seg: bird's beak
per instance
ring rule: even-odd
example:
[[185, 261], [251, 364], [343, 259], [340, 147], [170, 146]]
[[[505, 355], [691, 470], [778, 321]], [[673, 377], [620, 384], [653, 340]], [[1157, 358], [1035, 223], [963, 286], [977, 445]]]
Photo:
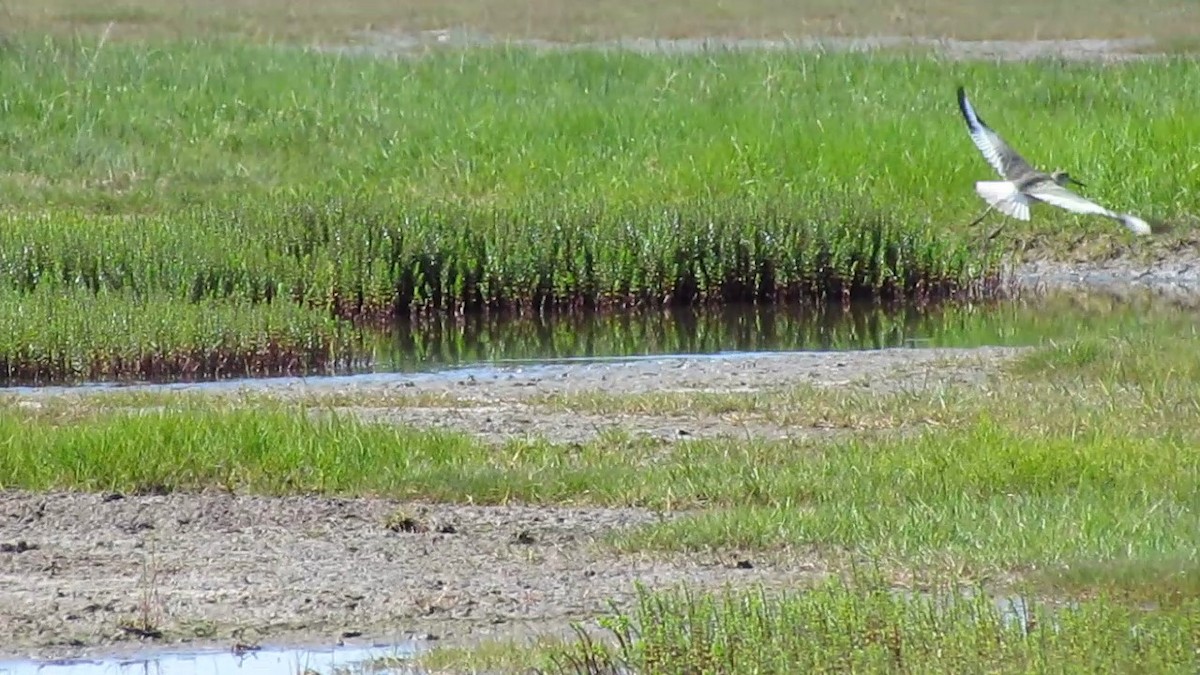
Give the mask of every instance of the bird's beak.
[[1082, 187], [1086, 187], [1086, 184], [1078, 180], [1073, 177], [1069, 177], [1068, 180], [1072, 183], [1078, 185]]

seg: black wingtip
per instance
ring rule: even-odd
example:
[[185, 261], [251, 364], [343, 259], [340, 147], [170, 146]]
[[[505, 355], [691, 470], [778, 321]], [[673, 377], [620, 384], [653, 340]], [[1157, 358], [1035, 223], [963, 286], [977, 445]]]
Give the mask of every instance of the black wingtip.
[[957, 88], [957, 99], [961, 114], [969, 127], [973, 127], [973, 123], [972, 118], [981, 125], [987, 126], [969, 104], [966, 95], [964, 87], [960, 84]]

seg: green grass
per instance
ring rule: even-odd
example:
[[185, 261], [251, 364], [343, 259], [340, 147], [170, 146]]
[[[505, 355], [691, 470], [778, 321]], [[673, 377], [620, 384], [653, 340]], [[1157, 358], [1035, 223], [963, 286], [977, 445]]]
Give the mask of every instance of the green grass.
[[12, 84], [6, 94], [6, 197], [11, 206], [76, 205], [130, 211], [209, 201], [237, 202], [279, 190], [297, 191], [319, 203], [336, 194], [367, 192], [406, 202], [470, 201], [489, 205], [573, 209], [589, 205], [634, 204], [655, 209], [699, 202], [712, 207], [760, 205], [763, 200], [867, 211], [876, 204], [906, 220], [951, 230], [980, 210], [969, 184], [992, 173], [970, 144], [953, 98], [955, 84], [966, 83], [981, 114], [1035, 162], [1063, 164], [1093, 184], [1088, 194], [1119, 206], [1124, 195], [1138, 195], [1139, 212], [1174, 221], [1195, 212], [1196, 195], [1177, 179], [1193, 167], [1183, 150], [1197, 139], [1195, 113], [1185, 92], [1200, 79], [1195, 61], [1183, 58], [1105, 66], [1047, 61], [1000, 64], [951, 62], [921, 55], [754, 52], [651, 56], [619, 51], [542, 53], [514, 48], [477, 49], [402, 60], [334, 56], [302, 50], [208, 41], [106, 46], [24, 40], [0, 58], [0, 74]]
[[847, 444], [801, 454], [796, 448], [754, 453], [743, 468], [723, 467], [735, 476], [709, 485], [714, 510], [621, 538], [624, 548], [708, 549], [726, 547], [753, 549], [819, 544], [856, 552], [873, 560], [950, 564], [976, 574], [1015, 569], [1067, 566], [1097, 560], [1154, 559], [1184, 555], [1195, 563], [1198, 553], [1193, 534], [1200, 523], [1194, 510], [1199, 494], [1194, 487], [1200, 468], [1190, 451], [1200, 437], [1180, 431], [1171, 439], [1114, 436], [1115, 429], [1084, 418], [1071, 433], [1056, 433], [1038, 424], [1028, 433], [1015, 433], [984, 421], [953, 432], [928, 432], [913, 440]]
[[79, 287], [141, 293], [163, 290], [183, 300], [237, 297], [259, 302], [277, 297], [355, 320], [403, 318], [414, 314], [471, 312], [482, 310], [612, 309], [638, 305], [715, 304], [745, 301], [846, 301], [865, 298], [919, 300], [988, 293], [996, 283], [995, 271], [959, 244], [940, 241], [933, 234], [882, 215], [818, 217], [771, 206], [684, 207], [661, 210], [616, 207], [611, 211], [534, 206], [505, 212], [477, 207], [430, 208], [368, 206], [331, 202], [316, 208], [278, 204], [276, 212], [260, 206], [223, 210], [199, 206], [162, 221], [156, 216], [96, 219], [55, 215], [8, 219], [13, 236], [0, 245], [0, 280], [17, 289]]
[[485, 463], [486, 448], [461, 435], [373, 426], [328, 416], [307, 416], [303, 412], [265, 403], [253, 409], [240, 408], [230, 402], [215, 404], [194, 400], [165, 408], [103, 413], [65, 410], [31, 416], [40, 423], [30, 424], [30, 415], [9, 410], [0, 415], [0, 440], [6, 450], [0, 464], [3, 488], [157, 491], [197, 490], [212, 487], [271, 494], [299, 492], [366, 494], [377, 492], [399, 496], [429, 494], [420, 488], [420, 477], [461, 486], [459, 494], [464, 494], [471, 478], [456, 479], [453, 472]]
[[1145, 671], [1159, 673], [1190, 673], [1200, 666], [1194, 647], [1200, 609], [1193, 601], [1173, 612], [1143, 612], [1101, 598], [1065, 608], [1047, 606], [1035, 600], [1014, 598], [1025, 605], [1023, 615], [999, 606], [982, 593], [968, 596], [946, 591], [927, 596], [904, 596], [876, 584], [833, 581], [802, 592], [731, 591], [708, 593], [684, 590], [640, 591], [636, 607], [600, 618], [601, 632], [582, 633], [575, 643], [492, 648], [479, 653], [436, 650], [422, 657], [422, 665], [451, 667], [457, 672], [531, 672], [550, 673], [684, 672], [765, 673], [824, 672], [1020, 673], [1039, 672], [1083, 673]]

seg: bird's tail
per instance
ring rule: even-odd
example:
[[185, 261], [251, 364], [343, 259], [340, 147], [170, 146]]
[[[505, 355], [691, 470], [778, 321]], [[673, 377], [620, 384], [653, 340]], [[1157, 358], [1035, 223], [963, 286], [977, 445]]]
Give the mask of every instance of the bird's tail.
[[1027, 221], [1030, 216], [1028, 200], [1022, 195], [1011, 181], [980, 181], [975, 184], [976, 193], [991, 206], [1008, 216]]

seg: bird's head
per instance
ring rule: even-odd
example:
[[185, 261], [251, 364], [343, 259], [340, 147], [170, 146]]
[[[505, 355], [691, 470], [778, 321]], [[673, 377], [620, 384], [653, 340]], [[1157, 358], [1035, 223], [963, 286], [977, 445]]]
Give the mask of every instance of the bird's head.
[[1053, 181], [1059, 185], [1064, 187], [1072, 183], [1081, 186], [1085, 186], [1085, 184], [1070, 176], [1068, 172], [1061, 170], [1055, 170], [1051, 175]]

